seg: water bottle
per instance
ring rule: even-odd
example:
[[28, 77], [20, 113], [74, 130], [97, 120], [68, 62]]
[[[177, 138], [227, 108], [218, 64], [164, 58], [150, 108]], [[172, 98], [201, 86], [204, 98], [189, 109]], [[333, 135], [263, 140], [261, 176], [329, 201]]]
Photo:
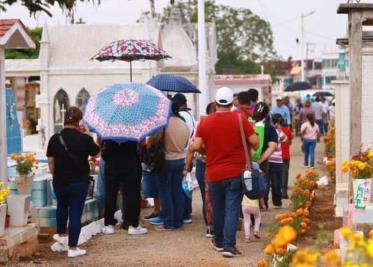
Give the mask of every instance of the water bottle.
[[245, 186], [248, 191], [252, 191], [252, 175], [251, 171], [247, 170], [244, 173], [244, 178]]

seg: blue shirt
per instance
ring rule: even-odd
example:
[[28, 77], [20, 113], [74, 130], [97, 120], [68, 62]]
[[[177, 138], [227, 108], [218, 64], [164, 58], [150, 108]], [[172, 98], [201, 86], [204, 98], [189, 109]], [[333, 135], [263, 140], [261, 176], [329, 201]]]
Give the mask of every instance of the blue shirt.
[[287, 106], [284, 105], [280, 107], [276, 106], [273, 106], [271, 110], [271, 114], [280, 114], [286, 121], [288, 125], [291, 125], [291, 121], [290, 112]]

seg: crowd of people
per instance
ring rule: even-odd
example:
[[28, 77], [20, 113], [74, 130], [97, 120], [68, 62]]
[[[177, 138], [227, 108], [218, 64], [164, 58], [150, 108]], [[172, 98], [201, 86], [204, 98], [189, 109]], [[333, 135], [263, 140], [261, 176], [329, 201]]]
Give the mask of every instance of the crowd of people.
[[[64, 245], [70, 258], [86, 254], [85, 250], [78, 247], [78, 241], [81, 228], [81, 218], [90, 180], [88, 157], [101, 157], [96, 196], [100, 215], [104, 217], [103, 234], [114, 234], [119, 220], [114, 215], [118, 207], [117, 196], [121, 195], [121, 227], [127, 230], [129, 235], [145, 235], [149, 232], [141, 223], [141, 198], [151, 198], [155, 201], [152, 213], [142, 218], [159, 231], [174, 231], [192, 222], [192, 197], [183, 190], [183, 179], [194, 170], [199, 187], [203, 206], [202, 213], [205, 225], [206, 237], [212, 238], [213, 247], [225, 257], [234, 257], [242, 255], [236, 247], [236, 232], [241, 218], [244, 226], [244, 238], [246, 242], [260, 238], [261, 213], [269, 208], [269, 192], [274, 208], [282, 208], [282, 200], [288, 198], [288, 187], [290, 159], [290, 148], [293, 138], [293, 128], [296, 136], [302, 137], [305, 156], [304, 166], [315, 167], [315, 147], [318, 140], [327, 130], [327, 120], [331, 111], [323, 99], [317, 99], [313, 105], [309, 98], [303, 103], [299, 98], [293, 107], [288, 98], [276, 97], [276, 105], [271, 107], [264, 102], [258, 102], [259, 94], [257, 90], [251, 89], [234, 95], [231, 89], [225, 87], [218, 90], [214, 101], [206, 107], [206, 116], [202, 116], [197, 123], [187, 104], [187, 98], [179, 93], [172, 97], [172, 115], [166, 128], [140, 142], [131, 141], [120, 143], [108, 140], [94, 140], [81, 125], [82, 113], [77, 107], [70, 107], [65, 114], [65, 126], [63, 130], [52, 137], [49, 142], [47, 152], [48, 161], [53, 178], [53, 185], [57, 200], [57, 233], [54, 237], [56, 241]], [[260, 171], [265, 179], [266, 193], [259, 199], [251, 199], [243, 195], [241, 176], [246, 163], [243, 139], [249, 147], [252, 160], [252, 167]]]

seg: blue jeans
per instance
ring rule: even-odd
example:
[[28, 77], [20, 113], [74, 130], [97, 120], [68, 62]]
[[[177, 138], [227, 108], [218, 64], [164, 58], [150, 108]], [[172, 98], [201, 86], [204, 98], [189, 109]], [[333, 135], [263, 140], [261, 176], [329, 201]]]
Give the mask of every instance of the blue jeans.
[[205, 162], [198, 160], [196, 162], [196, 173], [195, 173], [197, 181], [198, 181], [199, 188], [201, 193], [203, 208], [202, 210], [205, 223], [206, 226], [207, 224], [206, 206], [205, 201], [205, 172], [206, 166]]
[[314, 167], [315, 163], [315, 156], [316, 140], [310, 139], [304, 139], [303, 143], [304, 145], [304, 150], [305, 158], [304, 163], [307, 167], [309, 162], [311, 167]]
[[238, 176], [237, 178], [228, 179], [221, 181], [208, 184], [209, 188], [209, 192], [211, 200], [213, 212], [213, 226], [215, 234], [214, 238], [217, 245], [222, 246], [226, 249], [232, 249], [236, 244], [236, 234], [240, 213], [242, 198], [242, 187], [241, 180]]
[[189, 198], [184, 192], [183, 190], [183, 192], [185, 201], [184, 204], [184, 209], [183, 218], [184, 220], [188, 220], [192, 218], [192, 198]]
[[97, 181], [96, 197], [98, 208], [99, 214], [99, 218], [101, 218], [104, 216], [105, 202], [105, 163], [103, 159], [101, 158], [99, 166], [99, 171]]
[[75, 247], [77, 246], [81, 229], [81, 218], [87, 194], [88, 188], [88, 182], [82, 181], [78, 181], [63, 185], [54, 185], [54, 190], [56, 195], [57, 201], [56, 219], [57, 221], [57, 234], [65, 234], [67, 229], [67, 221], [69, 221], [68, 230], [69, 237], [68, 242], [69, 247]]
[[142, 186], [142, 191], [145, 198], [159, 198], [159, 176], [160, 174], [155, 172], [143, 171]]
[[316, 124], [318, 125], [320, 132], [321, 135], [324, 135], [324, 125], [323, 120], [316, 120]]
[[183, 173], [184, 163], [185, 159], [181, 159], [177, 160], [166, 160], [164, 170], [159, 179], [160, 182], [159, 195], [162, 208], [162, 218], [164, 223], [164, 227], [169, 229], [182, 227], [183, 223], [184, 210], [185, 200], [185, 196], [182, 187]]

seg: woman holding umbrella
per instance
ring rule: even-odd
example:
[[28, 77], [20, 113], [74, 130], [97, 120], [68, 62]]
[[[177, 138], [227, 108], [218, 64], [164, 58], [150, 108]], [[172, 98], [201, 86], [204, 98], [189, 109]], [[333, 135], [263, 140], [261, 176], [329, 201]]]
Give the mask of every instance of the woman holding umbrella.
[[170, 101], [158, 90], [148, 85], [133, 83], [128, 84], [115, 84], [101, 91], [96, 95], [92, 96], [89, 100], [86, 107], [84, 118], [90, 129], [97, 133], [104, 142], [102, 152], [102, 156], [105, 161], [106, 190], [105, 211], [105, 226], [102, 231], [106, 234], [113, 234], [116, 221], [113, 214], [116, 210], [116, 200], [119, 189], [122, 189], [122, 193], [124, 204], [124, 227], [128, 229], [128, 234], [133, 235], [146, 234], [148, 230], [139, 226], [140, 207], [141, 193], [140, 195], [142, 170], [138, 152], [138, 143], [161, 129], [165, 128], [168, 123], [170, 111]]

